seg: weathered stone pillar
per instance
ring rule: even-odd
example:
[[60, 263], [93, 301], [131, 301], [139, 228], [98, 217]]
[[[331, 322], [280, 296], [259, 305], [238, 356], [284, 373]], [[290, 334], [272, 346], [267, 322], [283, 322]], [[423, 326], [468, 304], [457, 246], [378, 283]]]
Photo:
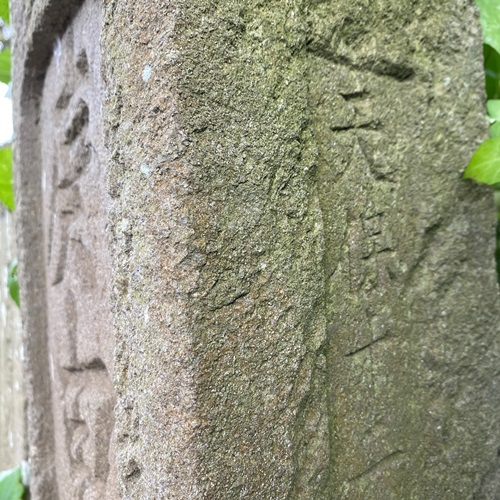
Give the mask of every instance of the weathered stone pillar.
[[31, 454], [34, 498], [201, 498], [312, 499], [493, 498], [500, 472], [497, 454], [500, 444], [500, 313], [493, 257], [495, 215], [490, 193], [461, 180], [461, 173], [476, 144], [485, 137], [479, 24], [473, 0], [374, 2], [366, 0], [308, 1], [107, 0], [14, 2], [17, 133], [16, 155], [22, 295], [26, 341]]
[[25, 459], [25, 404], [23, 387], [21, 326], [19, 311], [13, 300], [9, 297], [7, 284], [8, 278], [8, 267], [16, 255], [15, 244], [14, 216], [3, 207], [0, 207], [0, 471], [19, 465], [21, 461]]

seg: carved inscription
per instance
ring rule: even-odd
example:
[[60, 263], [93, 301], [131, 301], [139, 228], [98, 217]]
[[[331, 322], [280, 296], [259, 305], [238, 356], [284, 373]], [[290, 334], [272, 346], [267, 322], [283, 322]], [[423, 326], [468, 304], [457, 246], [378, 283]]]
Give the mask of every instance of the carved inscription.
[[61, 498], [82, 499], [114, 498], [114, 466], [111, 459], [112, 450], [113, 413], [115, 397], [111, 379], [112, 370], [113, 336], [109, 297], [110, 260], [106, 235], [107, 205], [104, 164], [105, 151], [102, 138], [99, 45], [99, 5], [89, 0], [83, 6], [71, 25], [57, 43], [47, 73], [42, 101], [41, 123], [42, 145], [42, 184], [44, 207], [44, 224], [47, 270], [48, 331], [53, 393], [56, 457], [59, 494]]

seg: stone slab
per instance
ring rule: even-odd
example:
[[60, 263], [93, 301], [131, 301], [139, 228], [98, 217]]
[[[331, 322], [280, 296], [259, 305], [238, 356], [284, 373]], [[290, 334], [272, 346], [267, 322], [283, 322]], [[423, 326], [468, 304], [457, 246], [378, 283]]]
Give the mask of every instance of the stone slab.
[[[462, 172], [476, 145], [486, 136], [478, 13], [472, 0], [287, 1], [111, 0], [102, 3], [101, 83], [97, 64], [100, 3], [40, 1], [13, 4], [17, 32], [15, 56], [20, 257], [31, 265], [21, 275], [25, 319], [31, 456], [37, 498], [64, 498], [66, 485], [77, 484], [77, 468], [105, 458], [102, 449], [67, 460], [69, 431], [94, 419], [81, 414], [83, 406], [107, 416], [116, 393], [110, 459], [95, 470], [111, 472], [78, 492], [103, 491], [124, 498], [301, 498], [305, 499], [494, 498], [499, 482], [500, 411], [498, 319], [500, 314], [493, 256], [495, 216], [491, 192], [460, 180]], [[112, 419], [88, 440], [108, 442]], [[70, 407], [76, 407], [72, 422], [62, 425]], [[103, 110], [102, 133], [99, 122], [100, 96]], [[88, 70], [79, 55], [85, 48]], [[90, 321], [99, 307], [99, 321]]]

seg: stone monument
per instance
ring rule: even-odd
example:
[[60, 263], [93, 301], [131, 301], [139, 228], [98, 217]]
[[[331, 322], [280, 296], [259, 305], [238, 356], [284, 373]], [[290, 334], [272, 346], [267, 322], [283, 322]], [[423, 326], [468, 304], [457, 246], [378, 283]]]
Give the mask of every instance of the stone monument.
[[14, 0], [16, 152], [20, 268], [25, 337], [30, 456], [33, 498], [310, 499], [494, 498], [500, 484], [500, 336], [500, 308], [493, 258], [495, 216], [491, 192], [461, 180], [461, 174], [476, 145], [486, 137], [479, 16], [472, 0], [227, 1], [187, 0]]

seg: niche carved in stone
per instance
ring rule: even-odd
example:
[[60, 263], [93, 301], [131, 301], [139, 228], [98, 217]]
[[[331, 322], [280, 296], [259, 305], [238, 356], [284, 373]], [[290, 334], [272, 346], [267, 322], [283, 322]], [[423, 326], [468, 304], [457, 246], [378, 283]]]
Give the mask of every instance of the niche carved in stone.
[[57, 482], [60, 498], [88, 499], [115, 498], [115, 479], [112, 438], [115, 397], [112, 381], [114, 340], [109, 296], [110, 258], [106, 233], [108, 202], [105, 179], [106, 151], [103, 143], [102, 120], [102, 88], [100, 72], [99, 35], [100, 6], [96, 1], [89, 0], [82, 7], [62, 37], [58, 40], [46, 75], [41, 106], [41, 117], [43, 224], [45, 246], [49, 356], [52, 390]]

